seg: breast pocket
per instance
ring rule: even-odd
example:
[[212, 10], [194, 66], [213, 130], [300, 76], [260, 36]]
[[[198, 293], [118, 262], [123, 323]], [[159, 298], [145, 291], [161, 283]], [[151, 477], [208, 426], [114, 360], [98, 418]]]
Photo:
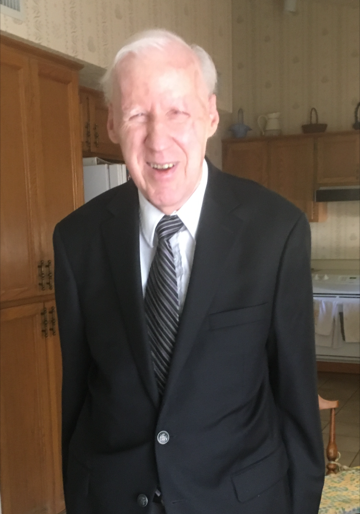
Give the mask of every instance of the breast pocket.
[[270, 318], [270, 307], [268, 303], [264, 303], [258, 305], [227, 311], [211, 314], [209, 318], [209, 329], [214, 330], [223, 329], [229, 327], [234, 327], [259, 321], [268, 321]]

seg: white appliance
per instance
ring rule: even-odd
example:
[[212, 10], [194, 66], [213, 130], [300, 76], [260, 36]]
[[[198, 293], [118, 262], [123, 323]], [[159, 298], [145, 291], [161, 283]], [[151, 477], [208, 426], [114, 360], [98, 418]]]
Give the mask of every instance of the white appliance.
[[322, 342], [321, 338], [316, 333], [316, 350], [317, 360], [324, 361], [347, 362], [352, 362], [356, 363], [360, 362], [360, 340], [355, 342], [345, 342], [346, 336], [344, 332], [344, 304], [350, 304], [354, 305], [355, 313], [355, 323], [358, 324], [357, 313], [360, 309], [360, 277], [359, 270], [354, 271], [344, 270], [314, 270], [312, 274], [314, 302], [314, 307], [318, 299], [317, 305], [323, 300], [329, 308], [329, 302], [333, 303], [332, 317], [333, 315], [333, 325], [332, 344], [327, 345]]
[[125, 164], [116, 164], [107, 162], [97, 157], [91, 158], [83, 158], [84, 195], [85, 201], [86, 202], [109, 189], [125, 183], [128, 178]]

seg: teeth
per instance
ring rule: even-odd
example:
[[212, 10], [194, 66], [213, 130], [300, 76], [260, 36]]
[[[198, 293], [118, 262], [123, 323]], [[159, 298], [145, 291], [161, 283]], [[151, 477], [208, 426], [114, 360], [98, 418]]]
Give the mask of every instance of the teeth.
[[150, 166], [155, 169], [164, 170], [172, 168], [174, 165], [173, 163], [161, 164], [150, 163]]

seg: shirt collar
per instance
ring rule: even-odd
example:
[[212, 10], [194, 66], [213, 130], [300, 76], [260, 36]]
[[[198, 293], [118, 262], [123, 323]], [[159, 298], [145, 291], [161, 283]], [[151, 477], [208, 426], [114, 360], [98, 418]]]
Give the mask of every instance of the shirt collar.
[[[186, 227], [193, 239], [195, 239], [203, 201], [208, 179], [208, 165], [204, 158], [202, 169], [202, 174], [200, 182], [197, 188], [183, 206], [172, 214], [177, 214]], [[151, 248], [154, 244], [154, 235], [157, 224], [164, 215], [165, 214], [154, 206], [144, 197], [142, 193], [138, 190], [140, 210], [140, 222], [142, 234]]]

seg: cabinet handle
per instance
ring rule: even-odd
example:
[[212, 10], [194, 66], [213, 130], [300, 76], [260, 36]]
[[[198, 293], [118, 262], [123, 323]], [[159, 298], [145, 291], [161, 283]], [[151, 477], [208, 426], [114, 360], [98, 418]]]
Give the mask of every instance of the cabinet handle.
[[94, 124], [94, 143], [96, 147], [99, 147], [99, 140], [98, 125], [96, 124]]
[[48, 321], [47, 310], [45, 307], [41, 312], [41, 316], [43, 317], [42, 322], [42, 333], [45, 338], [48, 338]]
[[91, 136], [90, 123], [88, 120], [85, 125], [86, 133], [86, 139], [85, 143], [89, 151], [90, 151], [91, 147]]
[[55, 307], [51, 307], [50, 311], [49, 309], [50, 319], [49, 321], [50, 327], [49, 329], [52, 334], [52, 335], [56, 335], [56, 322], [55, 311]]
[[39, 285], [41, 290], [45, 290], [45, 277], [44, 264], [45, 264], [43, 260], [41, 260], [38, 266], [38, 276], [40, 280], [41, 281], [37, 284]]
[[48, 278], [48, 282], [46, 282], [50, 290], [53, 290], [53, 274], [51, 268], [51, 260], [48, 260], [46, 266], [45, 264], [45, 268], [47, 268], [48, 272], [47, 271]]

